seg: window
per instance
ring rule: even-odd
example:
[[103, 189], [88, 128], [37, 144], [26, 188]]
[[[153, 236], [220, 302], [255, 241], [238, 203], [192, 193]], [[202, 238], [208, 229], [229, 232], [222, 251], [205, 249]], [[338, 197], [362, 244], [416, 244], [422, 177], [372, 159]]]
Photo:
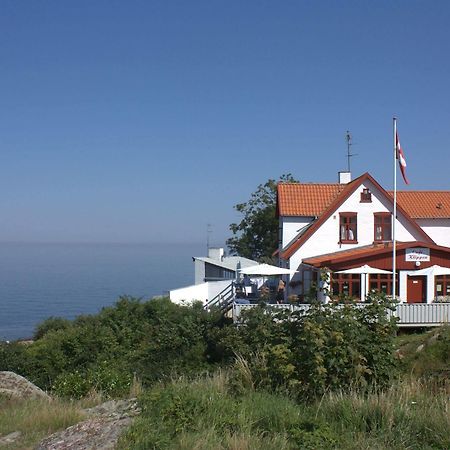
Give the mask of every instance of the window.
[[372, 199], [370, 190], [367, 188], [363, 188], [363, 191], [361, 192], [360, 201], [362, 203], [368, 203], [372, 202]]
[[381, 212], [379, 213], [374, 213], [374, 241], [391, 241], [391, 214], [388, 212]]
[[[369, 290], [374, 291], [388, 295], [392, 295], [392, 274], [370, 274], [369, 279]], [[398, 276], [398, 271], [396, 277], [396, 295], [398, 296], [399, 291]]]
[[339, 274], [335, 273], [337, 274], [333, 274], [332, 285], [332, 292], [331, 292], [333, 296], [341, 296], [352, 297], [357, 299], [361, 299], [361, 293], [360, 284], [361, 274]]
[[436, 276], [435, 279], [435, 296], [437, 297], [446, 296], [450, 296], [450, 275], [444, 275], [440, 276]]
[[357, 243], [357, 213], [340, 213], [340, 243]]

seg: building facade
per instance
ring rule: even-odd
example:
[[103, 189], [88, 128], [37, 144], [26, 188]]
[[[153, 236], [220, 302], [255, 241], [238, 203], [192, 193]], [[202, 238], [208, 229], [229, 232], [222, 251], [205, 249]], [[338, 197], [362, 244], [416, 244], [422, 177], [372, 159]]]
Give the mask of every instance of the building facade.
[[[309, 295], [314, 284], [325, 283], [331, 297], [346, 295], [363, 301], [370, 291], [381, 291], [392, 296], [393, 280], [392, 276], [393, 258], [393, 193], [385, 190], [370, 174], [366, 173], [350, 182], [349, 173], [341, 177], [339, 183], [320, 184], [310, 183], [279, 183], [277, 195], [277, 210], [280, 233], [278, 253], [280, 265], [297, 271], [295, 275], [286, 280], [288, 286], [287, 295], [297, 295], [302, 299]], [[450, 300], [450, 191], [406, 191], [397, 193], [397, 215], [395, 223], [396, 257], [396, 295], [403, 302], [429, 302]], [[325, 271], [329, 277], [318, 276]], [[423, 271], [436, 266], [435, 271]], [[367, 265], [369, 269], [360, 269]]]

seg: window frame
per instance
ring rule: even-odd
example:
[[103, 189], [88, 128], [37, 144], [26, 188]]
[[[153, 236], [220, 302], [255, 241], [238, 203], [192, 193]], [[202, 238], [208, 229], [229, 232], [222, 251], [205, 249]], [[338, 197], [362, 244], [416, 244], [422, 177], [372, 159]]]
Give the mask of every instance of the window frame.
[[369, 188], [363, 188], [362, 192], [360, 194], [360, 203], [371, 203], [372, 201], [372, 194]]
[[[435, 278], [434, 291], [435, 289], [435, 298], [439, 296], [449, 296], [450, 294], [450, 275], [436, 275]], [[438, 284], [442, 284], [442, 292], [438, 294], [437, 288]]]
[[[357, 238], [357, 212], [339, 212], [339, 243], [344, 244], [349, 244], [347, 243], [353, 244], [358, 243]], [[342, 239], [342, 227], [345, 226], [345, 235], [347, 239]], [[350, 230], [353, 234], [353, 239], [349, 239], [349, 234]], [[351, 223], [351, 219], [355, 219], [354, 224]], [[354, 225], [351, 227], [348, 225]]]
[[347, 296], [355, 299], [361, 301], [361, 274], [353, 274], [333, 273], [331, 281], [331, 296], [335, 298], [342, 296]]
[[[374, 242], [388, 242], [392, 241], [392, 216], [390, 212], [374, 212]], [[382, 238], [377, 240], [377, 226], [381, 226], [381, 230]], [[389, 218], [389, 224], [383, 222], [385, 218]], [[377, 223], [377, 218], [381, 218], [381, 223]], [[387, 239], [385, 233], [386, 229], [388, 232]]]

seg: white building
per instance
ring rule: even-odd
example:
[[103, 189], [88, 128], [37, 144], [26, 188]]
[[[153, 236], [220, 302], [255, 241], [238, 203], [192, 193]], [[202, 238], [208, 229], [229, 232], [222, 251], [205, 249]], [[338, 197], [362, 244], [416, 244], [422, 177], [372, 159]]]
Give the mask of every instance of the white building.
[[197, 300], [205, 303], [218, 295], [223, 291], [230, 287], [231, 282], [236, 279], [238, 269], [249, 267], [258, 264], [258, 262], [239, 256], [225, 256], [223, 248], [208, 248], [208, 257], [193, 257], [195, 272], [195, 284], [190, 286], [180, 288], [169, 291], [170, 300], [176, 303], [189, 303]]
[[237, 269], [248, 267], [258, 264], [256, 261], [238, 256], [225, 256], [223, 248], [208, 248], [208, 257], [192, 257], [195, 265], [195, 284], [199, 284], [204, 282], [236, 279]]
[[[277, 209], [280, 225], [280, 234], [278, 254], [281, 266], [299, 271], [288, 282], [288, 295], [306, 296], [310, 290], [312, 282], [318, 282], [318, 271], [326, 269], [331, 278], [329, 287], [333, 296], [344, 294], [363, 299], [370, 289], [392, 294], [392, 274], [381, 273], [368, 275], [336, 273], [366, 264], [381, 271], [392, 271], [392, 229], [393, 195], [382, 187], [370, 174], [366, 173], [351, 182], [349, 173], [340, 173], [340, 182], [327, 184], [301, 183], [282, 183], [278, 184]], [[417, 276], [416, 271], [435, 265], [450, 269], [450, 191], [406, 191], [397, 193], [396, 241], [397, 295], [404, 302], [430, 302], [450, 295], [450, 274], [435, 276], [431, 274]]]

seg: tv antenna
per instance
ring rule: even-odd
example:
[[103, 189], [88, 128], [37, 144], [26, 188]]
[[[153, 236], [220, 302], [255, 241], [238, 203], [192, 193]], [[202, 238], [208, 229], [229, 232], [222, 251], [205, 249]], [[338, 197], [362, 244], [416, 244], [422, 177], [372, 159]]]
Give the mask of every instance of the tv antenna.
[[351, 165], [350, 163], [351, 157], [356, 156], [357, 156], [357, 154], [351, 153], [351, 148], [353, 144], [353, 140], [352, 135], [351, 135], [349, 130], [348, 129], [346, 133], [347, 151], [347, 171], [350, 172], [351, 172]]
[[207, 241], [207, 254], [209, 253], [210, 243], [210, 236], [212, 233], [212, 226], [209, 222], [206, 227]]

